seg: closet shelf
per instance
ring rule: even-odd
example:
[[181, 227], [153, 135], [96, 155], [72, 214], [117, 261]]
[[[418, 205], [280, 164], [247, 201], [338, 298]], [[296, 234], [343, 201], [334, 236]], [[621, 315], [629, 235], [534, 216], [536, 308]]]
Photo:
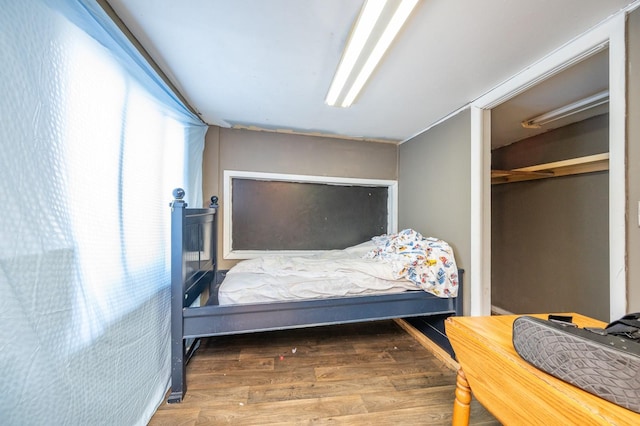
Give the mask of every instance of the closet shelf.
[[609, 169], [609, 153], [603, 153], [543, 164], [520, 168], [512, 170], [491, 170], [492, 184], [499, 184], [563, 176], [603, 171]]

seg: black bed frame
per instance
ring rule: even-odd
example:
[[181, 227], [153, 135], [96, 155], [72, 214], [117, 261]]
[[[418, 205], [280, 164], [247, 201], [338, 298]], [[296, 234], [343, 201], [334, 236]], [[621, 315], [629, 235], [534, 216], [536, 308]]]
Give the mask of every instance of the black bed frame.
[[[217, 287], [219, 279], [216, 261], [217, 233], [217, 197], [213, 197], [209, 209], [187, 208], [183, 190], [176, 188], [171, 206], [171, 343], [172, 386], [168, 403], [180, 402], [186, 392], [186, 364], [199, 345], [201, 337], [215, 336], [347, 323], [400, 318], [422, 320], [426, 317], [443, 318], [453, 315], [462, 315], [462, 298], [440, 298], [421, 290], [386, 295], [364, 296], [285, 302], [218, 306], [217, 301]], [[199, 298], [209, 295], [207, 304], [201, 305]], [[459, 295], [462, 289], [462, 271], [460, 271]]]

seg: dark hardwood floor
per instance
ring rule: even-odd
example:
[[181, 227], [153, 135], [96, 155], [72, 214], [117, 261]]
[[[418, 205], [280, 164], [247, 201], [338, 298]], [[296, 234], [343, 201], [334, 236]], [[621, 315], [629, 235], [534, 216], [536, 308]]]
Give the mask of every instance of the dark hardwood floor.
[[[455, 390], [456, 374], [398, 325], [393, 320], [366, 323], [320, 327], [203, 339], [202, 345], [188, 365], [187, 376], [188, 392], [181, 404], [162, 403], [149, 425], [196, 425], [213, 424], [253, 425], [276, 424], [418, 425], [450, 425]], [[471, 425], [496, 425], [500, 424], [474, 399], [471, 411]]]

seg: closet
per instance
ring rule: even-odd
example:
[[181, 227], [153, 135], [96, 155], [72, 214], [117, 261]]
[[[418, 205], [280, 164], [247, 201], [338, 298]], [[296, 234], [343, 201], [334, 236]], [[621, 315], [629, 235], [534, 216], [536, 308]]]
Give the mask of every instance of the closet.
[[567, 122], [534, 131], [528, 138], [520, 123], [527, 118], [526, 106], [536, 105], [540, 114], [545, 99], [560, 99], [562, 94], [571, 102], [579, 98], [578, 91], [590, 94], [608, 88], [608, 52], [604, 51], [557, 78], [543, 83], [492, 110], [492, 221], [491, 268], [492, 308], [496, 313], [577, 312], [606, 321], [609, 315], [609, 153], [609, 119], [607, 106], [577, 115]]

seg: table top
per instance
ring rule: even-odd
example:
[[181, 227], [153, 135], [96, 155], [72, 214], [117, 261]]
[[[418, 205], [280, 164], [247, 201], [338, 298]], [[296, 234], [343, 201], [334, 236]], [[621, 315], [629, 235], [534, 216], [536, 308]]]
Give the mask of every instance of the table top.
[[[597, 424], [640, 425], [640, 415], [591, 394], [556, 378], [529, 364], [518, 355], [512, 344], [512, 331], [513, 321], [521, 315], [504, 315], [502, 316], [470, 317], [449, 317], [446, 322], [446, 332], [475, 397], [499, 420], [505, 425], [544, 424], [548, 425]], [[564, 313], [560, 315], [570, 315], [579, 327], [604, 327], [607, 323], [574, 313]], [[533, 314], [533, 316], [546, 319], [549, 314]]]

